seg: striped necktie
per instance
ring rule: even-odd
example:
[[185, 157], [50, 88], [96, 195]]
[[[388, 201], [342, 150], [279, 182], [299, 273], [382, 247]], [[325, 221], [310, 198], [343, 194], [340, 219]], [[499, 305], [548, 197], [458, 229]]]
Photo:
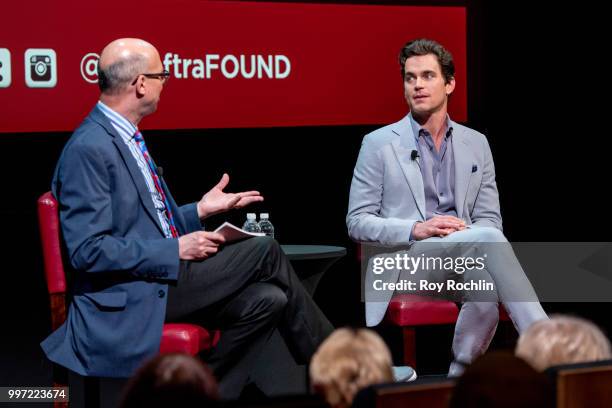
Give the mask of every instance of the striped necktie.
[[158, 175], [156, 166], [150, 156], [142, 135], [138, 130], [134, 136], [134, 138], [143, 155], [148, 166], [156, 189], [160, 196], [164, 204], [171, 233], [173, 238], [177, 238], [179, 236], [169, 204], [166, 196], [161, 185], [161, 182]]

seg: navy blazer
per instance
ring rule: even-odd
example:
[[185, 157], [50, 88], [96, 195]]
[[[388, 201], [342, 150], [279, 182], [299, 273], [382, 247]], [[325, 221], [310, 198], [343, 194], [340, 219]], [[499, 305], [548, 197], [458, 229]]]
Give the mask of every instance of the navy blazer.
[[[143, 362], [158, 352], [167, 301], [167, 282], [178, 278], [179, 269], [178, 240], [165, 237], [143, 176], [129, 149], [104, 114], [96, 106], [74, 133], [62, 152], [53, 177], [52, 191], [59, 203], [61, 227], [70, 262], [75, 271], [72, 281], [73, 299], [70, 305], [66, 322], [40, 344], [49, 359], [82, 375], [113, 377], [129, 377]], [[178, 228], [180, 235], [202, 229], [195, 203], [178, 208], [162, 179], [162, 183]]]

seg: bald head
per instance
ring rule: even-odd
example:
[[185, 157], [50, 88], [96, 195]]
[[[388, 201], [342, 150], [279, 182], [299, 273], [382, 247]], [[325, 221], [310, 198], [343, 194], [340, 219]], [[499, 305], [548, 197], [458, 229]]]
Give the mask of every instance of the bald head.
[[153, 45], [141, 39], [129, 38], [114, 40], [106, 46], [102, 52], [98, 64], [98, 70], [99, 86], [102, 93], [111, 94], [119, 94], [141, 73], [148, 72], [149, 68], [159, 60], [159, 54]]

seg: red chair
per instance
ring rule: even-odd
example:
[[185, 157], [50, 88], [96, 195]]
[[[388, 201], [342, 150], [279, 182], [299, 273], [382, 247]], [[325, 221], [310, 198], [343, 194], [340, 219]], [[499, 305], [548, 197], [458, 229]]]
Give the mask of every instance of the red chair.
[[[66, 308], [66, 278], [62, 259], [61, 248], [58, 203], [50, 191], [40, 197], [37, 203], [45, 272], [50, 301], [52, 330], [56, 330], [66, 319], [67, 315]], [[195, 355], [202, 351], [208, 350], [218, 341], [219, 335], [218, 330], [212, 334], [202, 327], [191, 324], [175, 323], [173, 324], [165, 324], [163, 328], [160, 349], [160, 353], [180, 352]]]
[[[405, 294], [393, 297], [388, 306], [384, 320], [384, 323], [400, 327], [402, 331], [403, 353], [403, 364], [416, 368], [416, 327], [423, 326], [449, 324], [453, 324], [457, 321], [459, 310], [457, 306], [454, 302], [443, 300], [437, 300], [429, 297], [414, 295]], [[362, 246], [358, 244], [356, 254], [358, 261], [363, 263], [364, 257]]]
[[403, 339], [403, 348], [404, 364], [416, 368], [416, 327], [421, 326], [448, 324], [454, 324], [457, 320], [459, 310], [457, 306], [454, 302], [443, 300], [437, 300], [429, 297], [405, 294], [403, 295], [395, 296], [391, 301], [386, 312], [385, 321], [390, 324], [401, 327]]
[[[455, 324], [458, 318], [459, 310], [456, 304], [450, 301], [423, 296], [404, 294], [392, 298], [387, 309], [384, 321], [388, 324], [401, 327], [402, 331], [403, 345], [403, 364], [416, 368], [416, 327], [423, 326], [449, 324]], [[500, 303], [499, 308], [500, 316], [499, 321], [511, 321], [504, 307]], [[359, 262], [363, 262], [362, 246], [358, 245], [356, 249], [356, 255]]]
[[[404, 364], [416, 368], [416, 327], [421, 326], [448, 324], [453, 324], [457, 321], [459, 310], [457, 306], [454, 302], [422, 296], [405, 294], [396, 296], [391, 300], [386, 313], [385, 322], [402, 328]], [[500, 304], [499, 308], [500, 316], [500, 321], [509, 321], [510, 319], [504, 307]]]

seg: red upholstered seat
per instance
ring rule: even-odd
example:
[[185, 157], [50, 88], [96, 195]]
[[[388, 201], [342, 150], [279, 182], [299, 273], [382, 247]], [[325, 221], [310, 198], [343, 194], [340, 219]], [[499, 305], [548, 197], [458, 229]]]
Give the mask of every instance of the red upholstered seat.
[[200, 352], [209, 349], [219, 341], [220, 332], [216, 331], [212, 334], [207, 330], [197, 325], [181, 323], [169, 323], [164, 325], [162, 335], [160, 347], [160, 354], [175, 353], [175, 352], [184, 353], [195, 355]]
[[[416, 338], [415, 327], [418, 326], [448, 324], [452, 324], [456, 323], [459, 313], [459, 309], [455, 303], [446, 300], [442, 300], [424, 296], [403, 294], [394, 297], [391, 301], [386, 312], [385, 321], [389, 324], [395, 325], [402, 328], [404, 354], [404, 364], [412, 367], [416, 367]], [[499, 309], [500, 317], [500, 321], [509, 321], [510, 319], [504, 307], [500, 304]]]
[[416, 337], [415, 326], [447, 324], [454, 324], [458, 316], [459, 310], [456, 304], [450, 301], [437, 299], [430, 297], [406, 294], [402, 294], [394, 297], [389, 304], [385, 317], [385, 321], [389, 324], [401, 327], [403, 339], [403, 357], [404, 364], [416, 368]]
[[502, 321], [511, 321], [511, 320], [506, 310], [502, 304], [500, 302], [499, 309], [499, 320]]
[[401, 326], [413, 326], [443, 324], [451, 324], [456, 322], [459, 311], [457, 305], [452, 302], [444, 300], [440, 300], [428, 297], [415, 295], [403, 294], [393, 298], [388, 307], [386, 317], [386, 321], [393, 324]]

